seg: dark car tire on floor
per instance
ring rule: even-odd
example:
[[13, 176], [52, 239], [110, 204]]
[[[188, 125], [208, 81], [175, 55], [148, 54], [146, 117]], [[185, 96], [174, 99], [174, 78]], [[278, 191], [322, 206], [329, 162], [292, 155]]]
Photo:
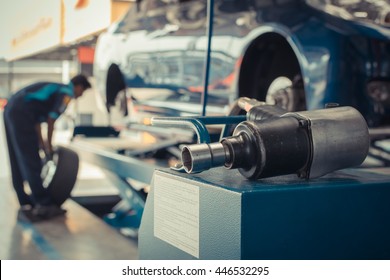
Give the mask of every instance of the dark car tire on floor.
[[52, 179], [47, 188], [55, 204], [62, 205], [70, 196], [76, 182], [79, 166], [79, 158], [76, 152], [64, 147], [57, 147], [56, 156], [56, 169]]

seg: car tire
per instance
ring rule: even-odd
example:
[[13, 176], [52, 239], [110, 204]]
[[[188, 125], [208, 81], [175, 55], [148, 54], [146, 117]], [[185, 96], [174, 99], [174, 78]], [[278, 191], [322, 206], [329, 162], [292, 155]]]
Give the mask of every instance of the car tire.
[[57, 148], [57, 149], [54, 161], [55, 167], [55, 172], [50, 182], [47, 187], [47, 191], [48, 190], [54, 203], [59, 206], [63, 204], [70, 196], [76, 182], [79, 168], [79, 158], [76, 152], [61, 146]]

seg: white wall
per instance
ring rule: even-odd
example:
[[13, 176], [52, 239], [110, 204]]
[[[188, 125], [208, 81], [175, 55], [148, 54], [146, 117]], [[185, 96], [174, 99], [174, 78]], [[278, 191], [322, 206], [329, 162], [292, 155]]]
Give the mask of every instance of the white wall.
[[[122, 115], [119, 109], [119, 104], [115, 107], [111, 107], [111, 116], [107, 113], [106, 107], [101, 94], [98, 90], [95, 85], [95, 81], [92, 77], [88, 80], [92, 83], [92, 88], [85, 91], [82, 97], [78, 98], [76, 101], [72, 101], [69, 105], [65, 114], [70, 116], [75, 119], [77, 114], [84, 114], [92, 116], [92, 123], [83, 125], [105, 126], [110, 125], [124, 125], [125, 119]], [[76, 121], [76, 126], [81, 124]]]
[[0, 178], [6, 178], [10, 176], [9, 161], [7, 146], [7, 145], [4, 128], [3, 113], [4, 112], [0, 111]]
[[[84, 114], [92, 116], [92, 123], [88, 124], [84, 123], [84, 125], [92, 125], [99, 126], [103, 125], [104, 126], [108, 124], [108, 115], [103, 102], [97, 91], [93, 88], [86, 90], [82, 97], [78, 98], [77, 100], [73, 100], [70, 104], [65, 114], [69, 114], [75, 118], [76, 114]], [[76, 125], [81, 124], [76, 121]]]

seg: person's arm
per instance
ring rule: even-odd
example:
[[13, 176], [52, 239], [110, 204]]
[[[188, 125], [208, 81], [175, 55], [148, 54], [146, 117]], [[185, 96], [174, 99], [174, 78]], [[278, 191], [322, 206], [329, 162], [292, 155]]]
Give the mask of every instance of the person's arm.
[[45, 146], [42, 135], [41, 127], [40, 123], [39, 123], [35, 125], [35, 128], [38, 136], [39, 144], [40, 149], [41, 149], [45, 150]]
[[52, 141], [53, 134], [54, 128], [55, 119], [48, 117], [47, 122], [47, 147], [50, 157], [53, 154]]
[[54, 124], [57, 119], [65, 110], [67, 106], [67, 105], [71, 99], [71, 97], [67, 95], [62, 93], [62, 92], [66, 92], [66, 90], [70, 90], [66, 87], [61, 87], [63, 88], [59, 89], [55, 96], [56, 99], [54, 104], [49, 113], [46, 121], [47, 123], [47, 152], [49, 153], [50, 159], [53, 154], [53, 150], [52, 141], [54, 129]]

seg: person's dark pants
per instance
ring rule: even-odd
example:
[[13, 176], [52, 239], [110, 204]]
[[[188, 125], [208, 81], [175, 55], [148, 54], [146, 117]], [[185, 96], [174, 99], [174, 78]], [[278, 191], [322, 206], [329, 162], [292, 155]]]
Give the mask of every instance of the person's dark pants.
[[[6, 106], [4, 110], [4, 119], [6, 135], [8, 146], [11, 169], [13, 185], [17, 195], [20, 205], [26, 205], [28, 204], [33, 205], [37, 204], [46, 205], [50, 204], [51, 200], [48, 192], [43, 186], [41, 176], [42, 162], [39, 153], [39, 141], [37, 132], [35, 126], [34, 116], [28, 104], [24, 101], [23, 95], [19, 94], [15, 94]], [[28, 180], [32, 195], [30, 196], [25, 192], [23, 182]]]

